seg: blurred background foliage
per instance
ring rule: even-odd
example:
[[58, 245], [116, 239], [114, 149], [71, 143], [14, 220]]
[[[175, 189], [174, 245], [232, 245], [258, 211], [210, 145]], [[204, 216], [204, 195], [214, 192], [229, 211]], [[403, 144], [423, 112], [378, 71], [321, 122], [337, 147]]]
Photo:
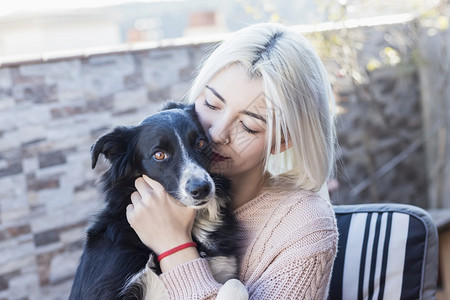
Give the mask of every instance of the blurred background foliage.
[[[309, 24], [298, 26], [311, 39], [330, 71], [331, 79], [335, 89], [338, 103], [346, 100], [349, 88], [356, 96], [356, 105], [363, 107], [362, 111], [372, 115], [376, 114], [387, 130], [395, 131], [399, 125], [385, 108], [387, 104], [381, 99], [386, 86], [391, 90], [411, 89], [405, 82], [406, 78], [419, 77], [423, 124], [420, 136], [414, 139], [407, 139], [398, 135], [399, 140], [405, 139], [405, 143], [398, 151], [397, 155], [393, 155], [381, 165], [376, 162], [379, 154], [374, 151], [374, 131], [382, 132], [383, 128], [370, 117], [364, 118], [356, 124], [364, 131], [362, 141], [365, 151], [364, 174], [359, 179], [356, 172], [346, 170], [352, 163], [346, 160], [345, 153], [348, 149], [342, 149], [337, 169], [337, 175], [340, 187], [348, 185], [350, 191], [337, 197], [334, 201], [358, 201], [379, 202], [387, 199], [383, 195], [382, 178], [414, 155], [418, 151], [425, 151], [425, 161], [422, 169], [428, 183], [418, 189], [428, 189], [428, 203], [417, 199], [415, 204], [432, 207], [450, 207], [450, 201], [444, 198], [450, 182], [449, 165], [450, 156], [448, 136], [450, 95], [448, 89], [450, 85], [449, 72], [450, 61], [449, 14], [449, 2], [444, 0], [440, 1], [369, 1], [365, 0], [357, 1], [348, 0], [330, 1], [315, 0], [316, 11], [308, 13]], [[279, 9], [288, 1], [279, 1], [267, 0], [260, 2], [249, 0], [237, 0], [244, 8], [247, 14], [257, 21], [280, 22], [294, 26], [299, 25], [292, 13], [302, 11], [301, 4], [295, 4], [289, 12]], [[387, 29], [380, 33], [381, 38], [373, 37], [378, 33], [363, 28], [378, 25], [383, 23]], [[388, 73], [395, 73], [398, 79], [393, 79], [388, 83], [379, 75]], [[338, 112], [345, 113], [349, 106], [341, 105]], [[433, 53], [431, 48], [438, 48], [438, 53]], [[391, 98], [385, 101], [391, 102], [395, 100], [391, 94]], [[394, 26], [403, 21], [405, 26]], [[439, 59], [433, 66], [433, 59]], [[341, 147], [346, 148], [345, 140]], [[425, 196], [417, 194], [417, 198]], [[352, 30], [358, 27], [362, 30]]]

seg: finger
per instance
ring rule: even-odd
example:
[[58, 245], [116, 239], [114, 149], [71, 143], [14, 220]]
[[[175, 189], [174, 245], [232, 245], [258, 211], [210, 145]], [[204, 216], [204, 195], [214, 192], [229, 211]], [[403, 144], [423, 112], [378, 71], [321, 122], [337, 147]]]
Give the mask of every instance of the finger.
[[131, 226], [132, 221], [132, 217], [134, 212], [134, 208], [133, 204], [129, 204], [126, 208], [126, 214], [127, 220], [130, 224]]
[[150, 193], [153, 189], [152, 188], [142, 177], [138, 177], [135, 181], [135, 186], [137, 190], [141, 195], [146, 193]]
[[135, 206], [141, 202], [142, 200], [142, 198], [138, 191], [136, 191], [132, 193], [130, 197], [131, 199], [132, 204]]
[[164, 190], [163, 186], [157, 181], [156, 181], [152, 179], [146, 175], [144, 174], [142, 177], [144, 180], [152, 189], [157, 190]]

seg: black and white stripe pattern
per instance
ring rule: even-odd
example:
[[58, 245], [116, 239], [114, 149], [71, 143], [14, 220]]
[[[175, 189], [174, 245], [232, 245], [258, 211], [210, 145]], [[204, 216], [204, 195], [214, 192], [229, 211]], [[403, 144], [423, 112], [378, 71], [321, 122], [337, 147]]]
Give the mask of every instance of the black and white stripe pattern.
[[425, 299], [423, 295], [430, 292], [424, 290], [424, 285], [428, 290], [429, 285], [425, 276], [431, 277], [431, 281], [436, 278], [436, 274], [428, 275], [425, 271], [429, 264], [428, 252], [436, 252], [434, 259], [437, 260], [437, 242], [429, 243], [430, 238], [435, 241], [437, 233], [433, 223], [423, 218], [429, 218], [427, 213], [418, 208], [407, 205], [391, 204], [370, 204], [368, 205], [357, 205], [335, 206], [336, 214], [340, 236], [338, 247], [338, 254], [335, 261], [330, 288], [329, 299]]

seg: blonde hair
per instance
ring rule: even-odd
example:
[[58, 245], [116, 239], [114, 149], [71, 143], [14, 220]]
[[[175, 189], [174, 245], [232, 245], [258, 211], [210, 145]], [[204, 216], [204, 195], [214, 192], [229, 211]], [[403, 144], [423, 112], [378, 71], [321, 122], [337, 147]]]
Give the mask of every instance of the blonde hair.
[[[267, 145], [275, 144], [275, 154], [271, 153], [272, 147], [266, 147], [265, 168], [276, 182], [287, 182], [289, 186], [318, 191], [332, 172], [334, 165], [334, 147], [335, 139], [334, 116], [334, 98], [324, 66], [309, 41], [299, 33], [281, 25], [265, 23], [250, 26], [237, 32], [220, 44], [203, 63], [188, 95], [188, 102], [194, 102], [204, 90], [208, 82], [219, 72], [225, 68], [236, 63], [242, 65], [248, 72], [249, 79], [261, 78], [263, 82], [265, 101], [268, 109], [267, 122]], [[290, 141], [291, 147], [285, 151], [281, 151], [282, 141]], [[275, 133], [273, 142], [271, 135]]]

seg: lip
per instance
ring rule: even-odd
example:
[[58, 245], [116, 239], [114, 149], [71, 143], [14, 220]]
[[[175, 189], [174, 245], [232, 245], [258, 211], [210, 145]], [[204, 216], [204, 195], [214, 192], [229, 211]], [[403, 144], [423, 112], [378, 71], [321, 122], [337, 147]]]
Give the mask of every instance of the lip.
[[213, 152], [212, 155], [212, 160], [215, 162], [220, 162], [224, 161], [228, 159], [230, 159], [230, 157], [227, 157], [222, 155], [215, 152]]

